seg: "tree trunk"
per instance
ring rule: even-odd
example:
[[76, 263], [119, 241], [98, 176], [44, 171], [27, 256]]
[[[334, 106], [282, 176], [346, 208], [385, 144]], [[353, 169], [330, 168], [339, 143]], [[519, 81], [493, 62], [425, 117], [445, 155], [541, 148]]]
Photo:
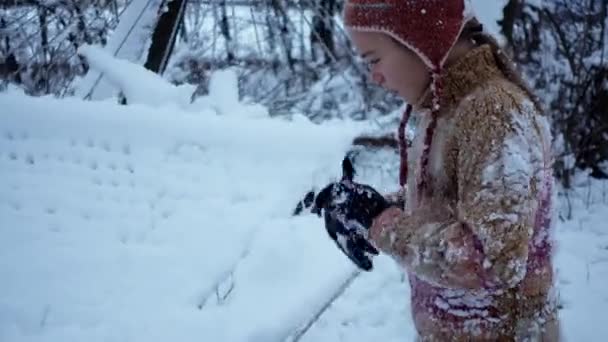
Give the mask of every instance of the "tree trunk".
[[324, 64], [330, 64], [335, 58], [334, 30], [332, 17], [335, 15], [336, 4], [335, 0], [317, 0], [318, 2], [314, 12], [311, 35], [310, 40], [313, 60], [317, 59], [317, 50], [323, 50]]
[[50, 62], [49, 47], [48, 31], [47, 22], [47, 8], [40, 6], [38, 8], [38, 16], [40, 28], [41, 45], [41, 49], [40, 72], [45, 74], [39, 78], [39, 82], [38, 86], [40, 90], [44, 93], [49, 93], [49, 83], [48, 70]]
[[164, 71], [175, 44], [178, 30], [182, 22], [186, 6], [187, 0], [171, 0], [167, 6], [167, 11], [162, 14], [158, 20], [152, 35], [152, 40], [144, 67], [147, 69], [159, 74], [162, 74]]
[[224, 36], [228, 62], [231, 64], [234, 62], [235, 58], [234, 50], [234, 46], [232, 38], [230, 32], [229, 24], [227, 15], [226, 0], [221, 0], [220, 4], [221, 10], [220, 29], [223, 36]]
[[289, 20], [288, 14], [285, 8], [282, 3], [278, 0], [272, 0], [271, 4], [275, 14], [275, 18], [280, 18], [280, 36], [283, 48], [289, 68], [293, 72], [295, 71], [294, 66], [294, 59], [292, 55], [292, 42], [290, 33], [289, 28]]
[[522, 0], [509, 0], [507, 4], [503, 7], [503, 19], [498, 21], [498, 22], [501, 27], [501, 32], [507, 40], [509, 47], [513, 47], [514, 39], [513, 34], [515, 22], [520, 15], [522, 8]]

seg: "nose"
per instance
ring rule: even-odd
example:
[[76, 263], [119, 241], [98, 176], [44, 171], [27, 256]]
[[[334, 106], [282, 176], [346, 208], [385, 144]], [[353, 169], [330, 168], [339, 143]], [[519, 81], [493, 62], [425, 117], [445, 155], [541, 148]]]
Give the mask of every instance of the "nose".
[[378, 85], [378, 86], [382, 86], [385, 82], [386, 80], [383, 74], [379, 72], [375, 71], [372, 71], [371, 74], [371, 78], [372, 82]]

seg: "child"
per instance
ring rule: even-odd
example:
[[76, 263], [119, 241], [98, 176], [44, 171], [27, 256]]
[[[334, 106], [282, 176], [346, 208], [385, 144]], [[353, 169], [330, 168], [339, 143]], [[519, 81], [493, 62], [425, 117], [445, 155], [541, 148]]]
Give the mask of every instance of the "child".
[[[421, 341], [559, 341], [559, 331], [556, 304], [553, 289], [551, 226], [553, 184], [550, 128], [537, 101], [493, 39], [485, 33], [463, 0], [346, 0], [344, 20], [350, 37], [361, 56], [369, 63], [371, 79], [388, 90], [398, 93], [408, 104], [399, 128], [401, 162], [400, 182], [406, 192], [404, 207], [394, 206], [369, 186], [355, 183], [347, 179], [327, 186], [321, 198], [317, 198], [315, 208], [325, 211], [326, 221], [342, 250], [353, 260], [365, 259], [368, 252], [377, 249], [391, 256], [407, 271], [410, 280], [412, 315]], [[404, 130], [412, 112], [419, 119], [410, 151], [406, 148]]]

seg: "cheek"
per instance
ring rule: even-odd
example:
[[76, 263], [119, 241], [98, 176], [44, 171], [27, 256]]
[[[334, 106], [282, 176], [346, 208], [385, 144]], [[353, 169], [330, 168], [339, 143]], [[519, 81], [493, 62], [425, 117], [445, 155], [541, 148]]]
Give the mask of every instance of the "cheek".
[[414, 95], [415, 93], [423, 91], [427, 84], [429, 77], [428, 72], [424, 65], [406, 60], [402, 60], [391, 67], [391, 81], [402, 88], [406, 89]]
[[385, 75], [385, 82], [390, 88], [394, 88], [398, 86], [402, 86], [404, 82], [407, 82], [407, 72], [403, 70], [408, 70], [400, 63], [394, 59], [387, 59], [378, 67], [382, 69], [382, 74]]
[[417, 58], [409, 58], [404, 64], [402, 70], [407, 70], [407, 76], [410, 80], [412, 87], [417, 89], [425, 87], [429, 78], [429, 74], [428, 70], [424, 64]]

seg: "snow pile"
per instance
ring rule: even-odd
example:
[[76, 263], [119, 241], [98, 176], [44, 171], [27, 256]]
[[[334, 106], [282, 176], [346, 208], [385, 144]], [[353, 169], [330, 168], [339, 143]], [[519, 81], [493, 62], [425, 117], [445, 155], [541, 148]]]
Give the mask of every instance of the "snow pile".
[[[116, 27], [105, 46], [101, 49], [105, 54], [140, 65], [144, 64], [147, 53], [150, 43], [150, 38], [157, 19], [160, 7], [165, 1], [157, 0], [131, 0], [120, 17]], [[83, 77], [75, 79], [74, 85], [75, 95], [80, 98], [89, 98], [93, 100], [105, 100], [116, 96], [118, 92], [114, 84], [104, 77], [104, 70], [98, 70], [92, 69]]]
[[[211, 74], [209, 82], [209, 95], [198, 97], [192, 106], [192, 110], [196, 110], [199, 108], [213, 108], [218, 114], [225, 115], [231, 115], [244, 116], [253, 118], [268, 117], [268, 110], [263, 106], [255, 104], [245, 104], [240, 99], [237, 71], [233, 68], [229, 68], [224, 70], [218, 70]], [[308, 122], [308, 118], [303, 122]]]
[[177, 103], [182, 108], [189, 107], [191, 94], [194, 90], [194, 86], [188, 85], [177, 87], [164, 80], [161, 76], [138, 65], [128, 61], [115, 58], [105, 50], [96, 46], [87, 45], [79, 48], [78, 53], [85, 57], [90, 67], [103, 73], [106, 80], [122, 91], [129, 104], [147, 104], [152, 106], [163, 105], [167, 103]]
[[0, 121], [0, 249], [0, 341], [201, 341], [280, 340], [319, 308], [354, 269], [328, 238], [320, 220], [313, 215], [291, 218], [294, 206], [312, 186], [320, 187], [340, 174], [340, 162], [353, 137], [366, 125], [337, 121], [324, 126], [244, 115], [218, 115], [210, 108], [197, 113], [180, 111], [178, 104], [121, 106], [107, 102], [87, 102], [75, 99], [30, 98], [18, 93], [0, 94], [3, 111]]
[[79, 53], [86, 58], [91, 68], [104, 74], [105, 80], [121, 91], [128, 104], [145, 104], [151, 106], [163, 106], [169, 104], [177, 105], [180, 110], [195, 113], [206, 112], [211, 110], [218, 114], [227, 115], [235, 115], [255, 118], [268, 117], [268, 110], [261, 105], [243, 103], [240, 99], [239, 94], [238, 78], [235, 70], [231, 68], [214, 72], [210, 77], [209, 94], [198, 98], [192, 103], [192, 95], [195, 90], [195, 86], [186, 84], [177, 86], [170, 83], [159, 75], [146, 69], [138, 64], [116, 58], [97, 46], [84, 46], [79, 49]]

